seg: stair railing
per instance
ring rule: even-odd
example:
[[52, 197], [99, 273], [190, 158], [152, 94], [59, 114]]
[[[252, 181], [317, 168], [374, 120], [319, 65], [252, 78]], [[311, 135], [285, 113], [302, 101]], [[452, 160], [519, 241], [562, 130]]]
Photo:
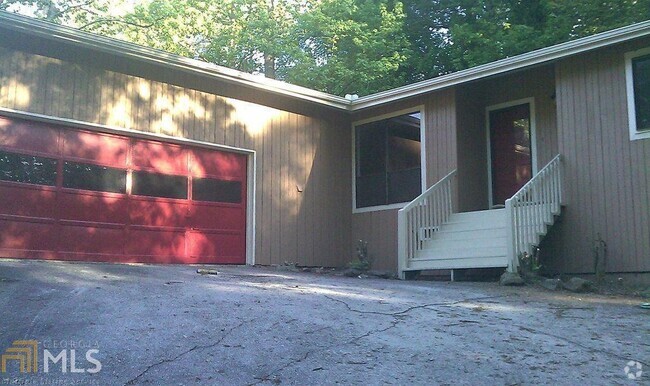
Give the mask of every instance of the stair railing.
[[398, 212], [398, 268], [401, 279], [411, 260], [416, 257], [416, 252], [422, 249], [424, 241], [431, 238], [436, 230], [449, 219], [450, 215], [454, 212], [452, 196], [452, 179], [456, 173], [455, 169], [408, 204]]
[[562, 172], [561, 156], [557, 155], [514, 195], [505, 202], [506, 214], [506, 226], [508, 241], [508, 256], [509, 262], [508, 271], [517, 272], [519, 264], [519, 256], [525, 253], [531, 255], [535, 246], [539, 243], [541, 236], [545, 234], [547, 225], [552, 224], [554, 216], [560, 213], [563, 201]]

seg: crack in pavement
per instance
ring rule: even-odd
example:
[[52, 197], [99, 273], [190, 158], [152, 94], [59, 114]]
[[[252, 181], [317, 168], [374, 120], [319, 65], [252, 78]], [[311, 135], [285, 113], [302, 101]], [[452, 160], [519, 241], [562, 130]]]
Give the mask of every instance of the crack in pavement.
[[248, 384], [248, 386], [254, 386], [267, 381], [272, 382], [271, 377], [275, 374], [293, 365], [301, 362], [307, 359], [311, 352], [312, 351], [307, 351], [304, 355], [296, 359], [291, 360], [282, 366], [270, 372], [266, 376], [254, 377], [258, 380], [256, 382]]
[[[513, 326], [518, 328], [523, 331], [533, 334], [545, 335], [571, 344], [586, 350], [592, 353], [602, 353], [627, 361], [631, 359], [621, 355], [612, 351], [601, 349], [594, 348], [573, 340], [569, 339], [565, 337], [547, 332], [534, 329], [529, 327], [513, 324]], [[648, 364], [638, 359], [635, 359], [636, 362], [640, 363], [645, 366], [648, 366]]]
[[180, 353], [172, 358], [167, 358], [159, 361], [148, 366], [139, 374], [135, 377], [125, 383], [124, 386], [134, 385], [138, 380], [153, 368], [164, 364], [173, 362], [190, 353], [196, 350], [203, 349], [211, 348], [216, 346], [223, 342], [232, 332], [246, 324], [251, 322], [256, 319], [252, 319], [250, 320], [244, 321], [228, 330], [224, 335], [215, 342], [210, 344], [204, 345], [196, 345], [187, 350]]
[[392, 317], [401, 316], [417, 309], [429, 309], [429, 307], [442, 306], [450, 306], [467, 302], [485, 300], [487, 299], [504, 298], [512, 295], [502, 295], [468, 298], [451, 302], [442, 302], [419, 305], [409, 307], [401, 311], [393, 312], [369, 311], [358, 310], [351, 307], [347, 302], [324, 294], [324, 297], [336, 302], [344, 304], [348, 310], [348, 311], [356, 313], [388, 316]]

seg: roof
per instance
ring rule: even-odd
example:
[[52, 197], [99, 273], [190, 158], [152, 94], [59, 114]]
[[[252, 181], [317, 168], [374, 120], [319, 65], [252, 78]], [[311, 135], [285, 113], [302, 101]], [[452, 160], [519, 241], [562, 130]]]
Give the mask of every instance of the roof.
[[76, 29], [11, 13], [0, 11], [0, 28], [8, 29], [32, 36], [58, 41], [88, 49], [104, 52], [113, 55], [147, 62], [176, 70], [200, 74], [218, 80], [271, 93], [348, 111], [356, 111], [420, 95], [472, 81], [520, 69], [553, 61], [588, 51], [650, 35], [650, 20], [537, 50], [419, 82], [362, 97], [352, 101], [341, 97], [239, 71], [143, 46], [86, 32]]

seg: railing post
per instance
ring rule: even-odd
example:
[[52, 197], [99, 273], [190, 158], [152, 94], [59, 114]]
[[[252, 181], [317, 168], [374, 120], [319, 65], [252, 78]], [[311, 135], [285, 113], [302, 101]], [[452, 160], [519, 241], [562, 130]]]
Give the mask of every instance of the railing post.
[[514, 222], [514, 214], [513, 207], [511, 199], [507, 199], [505, 203], [506, 223], [506, 228], [507, 256], [509, 261], [508, 264], [508, 272], [516, 273], [518, 268], [518, 260], [516, 254], [517, 249], [515, 245], [516, 240], [515, 239], [516, 225]]
[[398, 275], [401, 280], [405, 280], [405, 272], [408, 265], [408, 248], [409, 248], [407, 240], [409, 230], [407, 224], [407, 213], [403, 210], [398, 211]]

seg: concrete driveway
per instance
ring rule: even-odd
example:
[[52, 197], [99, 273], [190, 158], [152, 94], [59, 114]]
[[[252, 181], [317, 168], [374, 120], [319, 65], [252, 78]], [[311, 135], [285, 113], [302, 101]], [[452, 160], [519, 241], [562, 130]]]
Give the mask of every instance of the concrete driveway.
[[[113, 385], [150, 384], [154, 385], [191, 384], [227, 385], [284, 384], [425, 384], [472, 385], [577, 384], [650, 384], [650, 312], [637, 307], [639, 300], [548, 292], [529, 288], [503, 288], [491, 283], [402, 282], [393, 280], [349, 278], [252, 267], [218, 267], [219, 275], [198, 275], [197, 267], [95, 264], [0, 260], [0, 352], [8, 348], [17, 340], [38, 340], [38, 373], [19, 374], [20, 361], [7, 358], [6, 372], [0, 374], [0, 384]], [[63, 358], [66, 362], [66, 373], [62, 372]], [[630, 381], [628, 374], [641, 377]]]

